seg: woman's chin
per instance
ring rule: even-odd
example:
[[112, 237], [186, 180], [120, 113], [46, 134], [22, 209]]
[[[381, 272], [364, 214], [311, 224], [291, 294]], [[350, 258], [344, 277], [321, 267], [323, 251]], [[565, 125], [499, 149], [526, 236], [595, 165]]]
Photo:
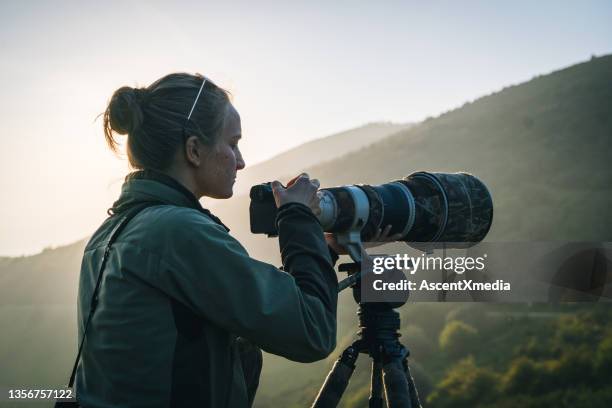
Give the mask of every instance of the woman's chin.
[[209, 191], [203, 195], [215, 199], [227, 199], [232, 197], [233, 195], [233, 185], [225, 190], [221, 189], [217, 189], [216, 191]]
[[233, 195], [233, 191], [231, 190], [228, 192], [226, 192], [220, 193], [214, 197], [211, 198], [220, 199], [228, 199], [232, 197]]

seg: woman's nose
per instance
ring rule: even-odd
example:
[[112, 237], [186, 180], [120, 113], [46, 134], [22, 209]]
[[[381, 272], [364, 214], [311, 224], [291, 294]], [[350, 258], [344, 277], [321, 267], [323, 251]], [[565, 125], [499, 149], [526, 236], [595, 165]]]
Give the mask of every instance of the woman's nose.
[[237, 161], [236, 166], [237, 170], [241, 170], [245, 168], [245, 162], [241, 154], [239, 154], [237, 158]]

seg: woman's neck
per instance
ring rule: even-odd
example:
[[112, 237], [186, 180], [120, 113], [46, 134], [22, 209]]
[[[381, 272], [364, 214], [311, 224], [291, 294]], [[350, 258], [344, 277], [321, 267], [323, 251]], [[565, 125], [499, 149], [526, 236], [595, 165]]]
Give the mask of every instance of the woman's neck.
[[181, 184], [193, 194], [198, 200], [203, 196], [197, 187], [197, 184], [193, 176], [192, 172], [187, 169], [179, 168], [174, 167], [163, 171], [163, 173], [171, 177]]

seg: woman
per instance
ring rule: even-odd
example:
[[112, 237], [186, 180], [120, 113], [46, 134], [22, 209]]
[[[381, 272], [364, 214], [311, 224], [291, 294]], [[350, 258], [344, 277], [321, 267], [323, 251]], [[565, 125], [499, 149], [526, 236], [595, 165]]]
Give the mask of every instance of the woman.
[[284, 272], [271, 265], [252, 259], [220, 220], [201, 207], [198, 200], [202, 197], [229, 198], [238, 171], [246, 166], [237, 144], [241, 137], [240, 117], [230, 102], [226, 92], [204, 77], [185, 74], [170, 74], [143, 89], [121, 87], [113, 95], [104, 116], [105, 137], [112, 150], [117, 148], [116, 134], [127, 134], [127, 150], [130, 163], [137, 171], [127, 176], [120, 197], [109, 211], [113, 216], [109, 217], [92, 237], [85, 250], [80, 277], [78, 305], [79, 342], [82, 338], [101, 262], [109, 236], [123, 214], [140, 205], [149, 205], [129, 221], [112, 246], [102, 274], [97, 306], [87, 330], [76, 378], [76, 393], [79, 403], [86, 407], [245, 407], [252, 403], [261, 365], [261, 352], [249, 343], [264, 350], [296, 361], [309, 362], [324, 358], [335, 348], [336, 326], [337, 282], [333, 266], [332, 253], [328, 250], [322, 229], [309, 207], [315, 199], [319, 183], [304, 174], [291, 181], [286, 189], [278, 182], [273, 183], [274, 196], [279, 210], [277, 221]]

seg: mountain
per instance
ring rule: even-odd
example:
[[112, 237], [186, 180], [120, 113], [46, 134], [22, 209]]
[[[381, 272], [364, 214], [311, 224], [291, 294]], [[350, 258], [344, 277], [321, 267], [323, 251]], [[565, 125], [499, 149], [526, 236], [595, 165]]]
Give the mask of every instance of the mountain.
[[[77, 348], [76, 339], [76, 297], [78, 286], [78, 273], [86, 241], [80, 241], [71, 245], [45, 250], [39, 254], [31, 256], [10, 258], [4, 257], [0, 258], [0, 325], [2, 332], [0, 339], [0, 359], [2, 366], [0, 373], [0, 385], [8, 388], [39, 387], [46, 386], [58, 388], [66, 384]], [[49, 406], [49, 402], [37, 404], [31, 401], [28, 406]], [[12, 406], [6, 401], [0, 401], [0, 406]]]
[[290, 177], [300, 173], [304, 168], [328, 161], [362, 148], [400, 131], [410, 128], [411, 124], [396, 124], [388, 122], [381, 122], [367, 124], [363, 126], [314, 140], [277, 155], [270, 159], [252, 166], [248, 166], [240, 172], [233, 190], [236, 196], [247, 193], [252, 185], [267, 181], [271, 181], [270, 178], [277, 178]]
[[74, 305], [74, 300], [73, 296], [78, 286], [78, 281], [73, 279], [75, 269], [79, 269], [83, 251], [85, 247], [86, 241], [82, 240], [72, 244], [55, 248], [47, 248], [37, 255], [16, 257], [0, 257], [0, 275], [2, 291], [0, 298], [0, 306], [26, 306], [43, 304], [50, 305]]
[[[326, 186], [356, 183], [384, 183], [420, 170], [451, 172], [468, 171], [481, 179], [492, 192], [495, 210], [493, 225], [487, 239], [495, 241], [567, 240], [612, 241], [612, 219], [607, 212], [612, 206], [612, 140], [612, 56], [608, 55], [537, 77], [525, 83], [513, 85], [408, 128], [389, 130], [388, 137], [362, 144], [357, 148], [333, 149], [343, 154], [326, 159], [326, 151], [309, 150], [308, 158], [315, 156], [324, 161], [304, 162], [289, 172], [287, 162], [298, 159], [278, 159], [275, 165], [261, 164], [249, 184], [306, 170]], [[0, 385], [23, 386], [29, 384], [60, 385], [69, 373], [72, 355], [76, 350], [74, 339], [74, 300], [83, 241], [70, 246], [49, 250], [31, 257], [0, 258], [0, 325], [4, 328], [0, 352], [4, 368], [0, 373]], [[303, 406], [310, 403], [332, 361], [336, 358], [335, 352], [327, 361], [310, 365], [296, 364], [268, 355], [256, 403], [260, 406]], [[403, 332], [407, 342], [421, 341], [414, 348], [417, 383], [427, 392], [443, 378], [445, 355], [435, 352], [431, 362], [419, 356], [436, 349], [436, 339], [457, 304], [410, 304], [402, 309]], [[254, 257], [279, 265], [277, 241], [249, 233], [247, 195], [239, 195], [221, 205], [213, 202], [213, 208]], [[338, 351], [352, 340], [356, 327], [355, 304], [347, 291], [341, 294], [339, 310]], [[342, 401], [346, 407], [356, 401], [363, 401], [368, 367], [361, 363], [351, 387], [355, 394]], [[500, 324], [486, 330], [492, 343], [512, 336], [518, 326]], [[515, 309], [511, 305], [497, 314], [502, 324]], [[469, 321], [470, 313], [462, 311], [462, 320]]]

